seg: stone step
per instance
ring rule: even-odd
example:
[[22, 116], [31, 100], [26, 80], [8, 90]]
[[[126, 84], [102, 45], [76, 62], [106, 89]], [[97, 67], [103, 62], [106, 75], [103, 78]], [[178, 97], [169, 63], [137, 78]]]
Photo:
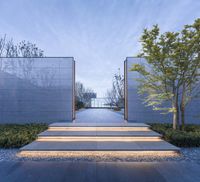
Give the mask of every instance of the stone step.
[[49, 126], [49, 130], [56, 131], [150, 131], [149, 127], [150, 126], [143, 123], [111, 123], [113, 124], [107, 123], [54, 123], [50, 125]]
[[142, 123], [130, 123], [126, 122], [120, 123], [94, 123], [96, 122], [92, 123], [83, 123], [67, 122], [60, 122], [58, 123], [53, 123], [48, 126], [53, 127], [149, 127], [149, 125]]
[[83, 136], [94, 137], [113, 136], [111, 137], [118, 136], [123, 137], [127, 136], [138, 137], [160, 137], [161, 135], [153, 131], [56, 131], [46, 130], [38, 135], [39, 137], [43, 136], [44, 137], [53, 136], [57, 137], [62, 136]]
[[42, 136], [37, 139], [37, 141], [56, 141], [60, 142], [71, 141], [80, 141], [78, 142], [85, 141], [94, 141], [98, 142], [105, 141], [113, 141], [126, 142], [143, 141], [161, 141], [161, 139], [160, 137], [152, 136], [145, 137], [141, 136], [128, 137], [126, 136], [121, 137], [115, 136], [116, 137], [111, 136], [107, 137], [103, 136], [98, 137], [94, 136], [92, 137], [84, 136], [78, 137], [80, 136], [73, 136], [75, 137], [69, 136]]
[[160, 141], [161, 139], [161, 135], [153, 131], [56, 131], [46, 130], [38, 135], [38, 137], [37, 141]]
[[49, 129], [39, 134], [37, 140], [21, 148], [21, 153], [26, 154], [36, 155], [41, 152], [45, 155], [52, 153], [52, 152], [56, 155], [64, 153], [70, 155], [72, 155], [68, 153], [79, 153], [82, 157], [83, 153], [87, 155], [92, 153], [94, 154], [97, 152], [111, 152], [114, 154], [117, 152], [124, 152], [125, 155], [128, 152], [132, 154], [138, 153], [142, 154], [144, 152], [149, 154], [150, 153], [155, 155], [155, 152], [159, 152], [159, 154], [175, 153], [179, 152], [180, 149], [166, 142], [161, 139], [161, 135], [151, 130], [148, 125], [141, 123], [127, 123], [122, 123], [54, 123], [49, 126]]
[[96, 142], [91, 141], [87, 142], [88, 141], [82, 142], [61, 142], [39, 141], [35, 141], [21, 148], [21, 151], [58, 151], [56, 152], [63, 151], [171, 151], [178, 152], [180, 149], [162, 140], [163, 141], [155, 141], [157, 142], [152, 141], [148, 141], [124, 142], [117, 142], [113, 141], [107, 142], [103, 141], [103, 142]]

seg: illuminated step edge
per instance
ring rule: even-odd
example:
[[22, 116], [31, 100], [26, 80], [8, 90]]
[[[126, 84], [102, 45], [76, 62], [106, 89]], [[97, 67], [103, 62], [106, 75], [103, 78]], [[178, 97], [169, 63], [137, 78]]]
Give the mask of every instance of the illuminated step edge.
[[46, 137], [38, 136], [40, 137], [36, 140], [39, 141], [53, 141], [64, 142], [69, 141], [67, 142], [82, 141], [95, 141], [99, 142], [104, 141], [111, 141], [109, 142], [116, 141], [126, 142], [141, 141], [161, 141], [161, 137], [157, 136], [140, 136], [124, 137], [126, 136], [121, 137], [111, 136], [107, 137], [101, 136], [89, 136], [91, 137], [83, 136], [78, 137], [62, 136], [44, 136]]
[[148, 128], [150, 127], [90, 127], [92, 126], [88, 127], [62, 127], [63, 126], [57, 127], [53, 127], [51, 126], [47, 129], [50, 131], [152, 131]]
[[149, 150], [125, 151], [44, 151], [40, 150], [42, 151], [22, 151], [18, 153], [18, 156], [21, 157], [32, 157], [30, 158], [39, 157], [67, 157], [71, 158], [80, 157], [88, 157], [103, 156], [105, 159], [105, 156], [112, 157], [126, 158], [127, 157], [145, 157], [143, 156], [152, 157], [176, 157], [180, 155], [180, 152], [177, 150]]
[[72, 122], [68, 123], [67, 122], [63, 122], [61, 123], [53, 123], [48, 126], [53, 127], [149, 127], [149, 125], [142, 123], [126, 123], [128, 122], [120, 123], [94, 123], [96, 122], [92, 123], [77, 123], [73, 122], [72, 124]]

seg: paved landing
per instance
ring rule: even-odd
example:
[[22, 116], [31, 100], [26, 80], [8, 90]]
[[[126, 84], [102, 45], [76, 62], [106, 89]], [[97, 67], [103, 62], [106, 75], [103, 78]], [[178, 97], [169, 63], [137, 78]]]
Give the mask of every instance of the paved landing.
[[55, 161], [51, 162], [27, 162], [0, 162], [0, 181], [3, 182], [181, 182], [196, 182], [200, 181], [200, 165], [195, 163], [175, 162], [77, 162], [59, 162]]
[[123, 115], [119, 114], [108, 109], [87, 109], [79, 112], [77, 112], [75, 122], [78, 123], [118, 123], [125, 122], [124, 117]]

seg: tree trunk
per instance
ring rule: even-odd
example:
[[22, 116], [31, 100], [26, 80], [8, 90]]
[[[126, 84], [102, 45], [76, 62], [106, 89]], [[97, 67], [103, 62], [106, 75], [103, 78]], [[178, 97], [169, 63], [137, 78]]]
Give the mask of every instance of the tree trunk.
[[173, 129], [176, 130], [177, 128], [177, 116], [176, 103], [175, 98], [174, 96], [172, 101], [173, 115]]
[[173, 114], [173, 129], [176, 130], [177, 126], [177, 122], [176, 124], [177, 120], [177, 112], [174, 111]]
[[185, 128], [185, 101], [186, 97], [185, 88], [185, 83], [183, 83], [183, 87], [181, 101], [180, 105], [181, 117], [181, 129], [184, 130]]
[[173, 116], [173, 128], [174, 130], [179, 129], [179, 108], [178, 101], [179, 97], [178, 90], [174, 88], [173, 89], [173, 95], [174, 95], [172, 99]]
[[179, 110], [179, 105], [178, 100], [179, 102], [179, 95], [178, 90], [177, 88], [176, 97], [176, 112], [177, 118], [176, 116], [177, 123], [176, 121], [177, 125], [177, 126], [178, 131], [180, 128], [180, 126], [179, 119], [180, 121], [179, 117], [179, 113], [180, 115]]
[[181, 128], [184, 132], [185, 128], [185, 107], [183, 106], [181, 106]]

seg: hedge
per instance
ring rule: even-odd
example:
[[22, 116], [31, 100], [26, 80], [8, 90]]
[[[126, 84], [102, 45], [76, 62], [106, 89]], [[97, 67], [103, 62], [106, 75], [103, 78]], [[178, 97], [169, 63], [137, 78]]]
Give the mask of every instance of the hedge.
[[48, 128], [48, 125], [46, 124], [0, 124], [0, 147], [3, 148], [18, 148], [23, 146], [33, 141], [37, 138], [37, 134], [38, 134]]
[[200, 147], [200, 125], [189, 124], [185, 126], [185, 131], [175, 130], [172, 129], [172, 124], [160, 124], [155, 123], [151, 124], [148, 124], [151, 126], [152, 130], [156, 131], [161, 134], [163, 135], [163, 139], [179, 147]]

